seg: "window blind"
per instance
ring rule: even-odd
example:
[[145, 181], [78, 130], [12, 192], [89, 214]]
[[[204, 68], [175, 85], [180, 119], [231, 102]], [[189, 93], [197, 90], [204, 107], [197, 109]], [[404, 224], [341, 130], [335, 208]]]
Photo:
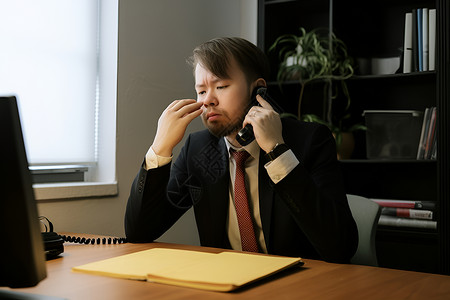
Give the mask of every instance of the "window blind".
[[98, 79], [98, 62], [99, 2], [94, 0], [14, 0], [0, 0], [0, 38], [2, 46], [0, 48], [0, 95], [16, 95], [18, 101], [28, 160], [33, 164], [49, 164], [95, 162], [96, 157], [96, 120], [98, 105], [97, 85]]

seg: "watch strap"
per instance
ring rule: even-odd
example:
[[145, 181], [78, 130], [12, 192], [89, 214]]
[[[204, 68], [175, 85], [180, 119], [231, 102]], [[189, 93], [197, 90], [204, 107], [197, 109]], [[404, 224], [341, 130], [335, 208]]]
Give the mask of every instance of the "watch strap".
[[274, 148], [269, 152], [265, 154], [266, 163], [274, 160], [285, 152], [289, 150], [290, 148], [285, 144], [276, 144]]

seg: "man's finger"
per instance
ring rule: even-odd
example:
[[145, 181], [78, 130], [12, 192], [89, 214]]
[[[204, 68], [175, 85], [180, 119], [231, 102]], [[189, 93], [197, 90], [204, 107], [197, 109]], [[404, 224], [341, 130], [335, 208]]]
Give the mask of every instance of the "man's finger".
[[257, 101], [260, 103], [261, 107], [273, 110], [273, 108], [271, 104], [269, 102], [262, 98], [262, 96], [258, 94], [256, 97]]
[[178, 111], [183, 117], [188, 114], [200, 111], [201, 114], [202, 110], [201, 108], [203, 104], [200, 102], [195, 102], [193, 103], [188, 103], [181, 107]]

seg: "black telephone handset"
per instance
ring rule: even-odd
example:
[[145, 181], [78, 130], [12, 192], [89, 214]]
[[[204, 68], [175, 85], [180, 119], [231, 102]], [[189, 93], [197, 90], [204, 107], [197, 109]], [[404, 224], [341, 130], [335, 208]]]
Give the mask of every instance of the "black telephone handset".
[[[259, 95], [265, 100], [270, 103], [276, 112], [281, 113], [282, 111], [280, 107], [276, 103], [267, 93], [267, 88], [259, 86], [254, 89], [251, 96], [251, 106], [260, 106], [258, 101], [256, 100], [256, 96]], [[238, 141], [241, 146], [245, 146], [251, 143], [255, 138], [252, 125], [248, 123], [244, 128], [240, 130], [236, 136], [236, 140]]]

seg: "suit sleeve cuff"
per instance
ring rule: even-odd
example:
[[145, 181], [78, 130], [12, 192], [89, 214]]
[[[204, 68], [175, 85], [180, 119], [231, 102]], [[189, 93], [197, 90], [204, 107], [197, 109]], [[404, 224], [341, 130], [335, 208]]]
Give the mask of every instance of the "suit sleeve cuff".
[[276, 184], [286, 177], [299, 163], [299, 162], [292, 150], [288, 150], [282, 154], [274, 160], [265, 164], [264, 166], [266, 169], [271, 180]]
[[147, 170], [156, 168], [161, 167], [170, 163], [173, 157], [174, 156], [169, 157], [159, 156], [153, 151], [152, 147], [150, 147], [145, 157], [145, 164], [144, 168]]

